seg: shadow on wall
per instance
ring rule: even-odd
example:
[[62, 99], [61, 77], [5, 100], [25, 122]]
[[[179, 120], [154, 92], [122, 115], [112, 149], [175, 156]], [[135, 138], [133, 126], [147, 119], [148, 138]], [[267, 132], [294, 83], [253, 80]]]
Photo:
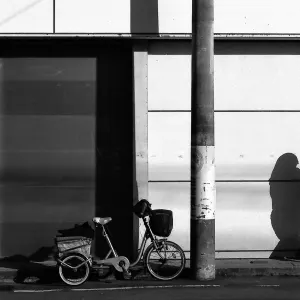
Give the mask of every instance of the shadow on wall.
[[59, 58], [55, 57], [41, 58], [18, 57], [14, 58], [1, 58], [0, 99], [0, 240], [0, 257], [15, 255], [29, 256], [41, 247], [51, 247], [55, 235], [58, 229], [67, 228], [91, 218], [94, 214], [95, 188], [95, 165], [94, 152], [91, 134], [95, 135], [95, 94], [96, 60], [92, 58]]
[[277, 245], [270, 256], [270, 258], [277, 259], [282, 259], [285, 257], [291, 257], [295, 258], [300, 257], [300, 176], [300, 171], [297, 167], [299, 162], [297, 156], [291, 153], [286, 153], [279, 157], [272, 172], [269, 182], [270, 186], [270, 194], [272, 201], [271, 223], [275, 233], [279, 240]]
[[158, 0], [131, 0], [130, 2], [131, 6], [130, 10], [131, 14], [131, 34], [153, 34], [157, 35], [159, 32], [158, 9]]

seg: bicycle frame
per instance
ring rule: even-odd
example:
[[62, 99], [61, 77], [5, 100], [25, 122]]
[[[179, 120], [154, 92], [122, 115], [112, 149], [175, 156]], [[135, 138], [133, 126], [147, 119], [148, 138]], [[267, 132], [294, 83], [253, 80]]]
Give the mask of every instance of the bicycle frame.
[[[94, 257], [90, 252], [90, 240], [86, 247], [81, 249], [86, 244], [81, 241], [72, 242], [67, 245], [57, 245], [58, 249], [56, 258], [58, 265], [59, 274], [62, 280], [69, 285], [78, 285], [83, 283], [87, 280], [92, 269], [97, 272], [107, 266], [114, 267], [115, 270], [123, 273], [123, 279], [129, 279], [133, 278], [135, 272], [134, 267], [141, 261], [145, 271], [147, 270], [155, 278], [161, 280], [171, 280], [179, 276], [183, 269], [186, 261], [184, 253], [180, 246], [166, 238], [162, 238], [160, 234], [164, 237], [164, 233], [158, 233], [157, 237], [153, 232], [150, 225], [154, 217], [153, 222], [155, 222], [155, 212], [151, 210], [151, 205], [147, 200], [143, 199], [140, 205], [134, 207], [133, 212], [140, 218], [142, 218], [145, 230], [136, 258], [133, 262], [130, 262], [126, 256], [119, 256], [113, 245], [107, 225], [113, 218], [108, 217], [104, 218], [94, 217], [93, 221], [96, 228], [101, 226], [102, 234], [106, 241], [109, 248], [108, 252], [104, 258]], [[179, 263], [171, 264], [169, 268], [172, 273], [159, 272], [164, 265], [168, 270], [168, 252], [171, 252], [171, 259], [175, 258]], [[173, 251], [179, 252], [180, 258], [176, 259]], [[156, 252], [159, 257], [152, 258], [152, 254], [156, 255]], [[68, 271], [64, 267], [70, 268], [73, 272]], [[80, 245], [80, 249], [73, 247]], [[151, 240], [149, 244], [146, 241]], [[59, 241], [64, 241], [64, 238]], [[175, 250], [171, 251], [172, 247]], [[160, 266], [157, 268], [158, 263]], [[58, 243], [58, 239], [55, 241]]]
[[[112, 243], [107, 232], [106, 225], [102, 225], [102, 233], [110, 249], [104, 259], [97, 260], [93, 260], [92, 256], [86, 257], [86, 261], [83, 262], [77, 266], [73, 267], [68, 264], [64, 263], [61, 259], [58, 259], [58, 262], [67, 267], [73, 269], [77, 269], [81, 266], [88, 262], [91, 266], [112, 265], [116, 270], [121, 272], [125, 270], [126, 272], [130, 268], [136, 266], [140, 261], [144, 252], [147, 241], [150, 237], [152, 243], [157, 250], [159, 247], [158, 243], [161, 239], [159, 241], [153, 233], [149, 225], [149, 222], [145, 216], [143, 222], [146, 229], [142, 241], [140, 249], [138, 251], [138, 257], [134, 262], [130, 263], [128, 259], [124, 256], [119, 256]], [[158, 251], [159, 256], [163, 259], [159, 252]], [[111, 254], [114, 256], [110, 258]], [[162, 239], [163, 241], [167, 239]]]
[[[133, 267], [137, 265], [141, 259], [142, 256], [144, 252], [147, 240], [150, 238], [156, 249], [158, 248], [157, 241], [157, 240], [151, 229], [149, 225], [149, 223], [146, 218], [143, 218], [143, 222], [145, 226], [146, 230], [143, 237], [140, 249], [139, 249], [137, 258], [134, 262], [130, 263], [129, 267]], [[119, 261], [118, 257], [123, 259], [124, 257], [118, 255], [115, 249], [114, 248], [112, 243], [107, 232], [105, 225], [101, 225], [102, 227], [102, 232], [110, 248], [110, 249], [104, 259], [100, 260], [97, 261], [97, 264], [111, 264], [112, 262]], [[109, 258], [113, 253], [114, 258]]]

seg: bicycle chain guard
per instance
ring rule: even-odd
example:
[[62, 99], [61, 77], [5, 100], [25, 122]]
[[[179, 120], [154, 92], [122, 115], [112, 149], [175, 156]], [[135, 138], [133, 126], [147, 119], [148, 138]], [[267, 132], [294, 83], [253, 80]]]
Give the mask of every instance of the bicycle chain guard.
[[110, 258], [102, 260], [97, 262], [97, 264], [112, 265], [117, 271], [122, 272], [123, 272], [123, 269], [120, 264], [121, 263], [123, 262], [124, 264], [124, 269], [127, 270], [129, 269], [130, 263], [128, 259], [124, 256], [120, 256], [118, 257]]

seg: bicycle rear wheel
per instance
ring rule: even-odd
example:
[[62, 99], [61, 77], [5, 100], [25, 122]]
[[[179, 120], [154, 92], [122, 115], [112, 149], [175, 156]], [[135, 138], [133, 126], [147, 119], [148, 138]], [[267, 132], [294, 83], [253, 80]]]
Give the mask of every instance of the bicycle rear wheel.
[[62, 261], [59, 266], [59, 274], [61, 278], [66, 284], [74, 286], [78, 286], [86, 281], [90, 273], [90, 269], [87, 260], [83, 257], [79, 255], [73, 254], [65, 257]]
[[184, 253], [180, 246], [173, 242], [169, 241], [158, 241], [159, 246], [157, 250], [153, 244], [151, 244], [146, 252], [146, 256], [145, 259], [147, 268], [151, 275], [156, 278], [160, 280], [170, 280], [174, 279], [180, 275], [183, 270], [185, 266], [185, 261], [186, 261]]

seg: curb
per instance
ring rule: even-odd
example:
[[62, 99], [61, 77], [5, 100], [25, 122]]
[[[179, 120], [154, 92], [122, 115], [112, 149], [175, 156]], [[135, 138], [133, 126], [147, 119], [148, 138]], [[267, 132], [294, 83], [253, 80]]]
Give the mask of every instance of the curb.
[[[216, 268], [216, 277], [222, 278], [237, 277], [270, 277], [274, 276], [296, 277], [300, 277], [300, 268], [294, 267], [259, 267], [236, 267]], [[0, 284], [3, 283], [38, 283], [36, 282], [45, 283], [56, 283], [61, 281], [59, 277], [58, 272], [55, 266], [46, 264], [40, 264], [43, 269], [42, 273], [35, 277], [36, 274], [30, 274], [30, 270], [25, 271], [25, 275], [22, 281], [16, 280], [17, 275], [20, 276], [19, 271], [16, 269], [0, 268]], [[133, 281], [151, 281], [155, 280], [148, 272], [143, 270], [143, 268], [134, 268], [132, 272], [134, 275]], [[90, 280], [95, 281], [117, 281], [121, 280], [115, 276], [108, 269], [102, 270], [101, 275], [91, 276]], [[190, 268], [185, 268], [179, 279], [190, 279]], [[91, 273], [95, 275], [95, 272]]]
[[216, 276], [223, 277], [263, 277], [282, 276], [296, 277], [300, 276], [300, 269], [298, 268], [227, 268], [225, 269], [220, 269], [216, 270]]

